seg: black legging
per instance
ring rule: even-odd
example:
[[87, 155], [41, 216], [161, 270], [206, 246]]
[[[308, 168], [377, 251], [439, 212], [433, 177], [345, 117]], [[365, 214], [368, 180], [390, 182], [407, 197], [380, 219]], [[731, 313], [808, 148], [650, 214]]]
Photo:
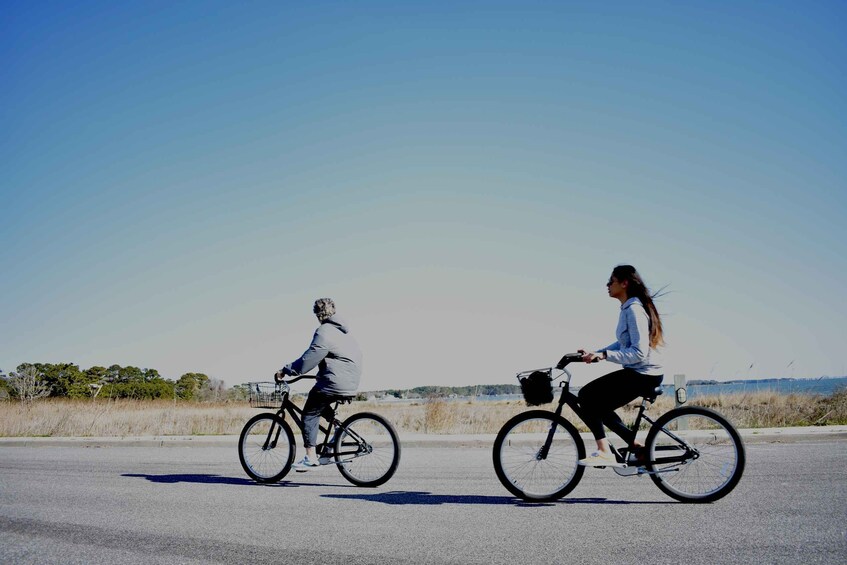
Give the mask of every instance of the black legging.
[[634, 370], [626, 368], [607, 374], [591, 382], [581, 388], [578, 395], [583, 419], [597, 440], [605, 438], [604, 424], [630, 445], [635, 440], [636, 432], [627, 427], [614, 410], [623, 406], [640, 396], [648, 394], [661, 384], [663, 376], [647, 375], [639, 373]]

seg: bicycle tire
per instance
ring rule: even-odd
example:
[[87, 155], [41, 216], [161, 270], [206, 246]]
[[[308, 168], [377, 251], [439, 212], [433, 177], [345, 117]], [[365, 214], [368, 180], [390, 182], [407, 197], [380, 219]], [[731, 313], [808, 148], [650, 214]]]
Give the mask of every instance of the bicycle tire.
[[[542, 410], [533, 410], [516, 415], [505, 423], [495, 439], [493, 450], [493, 463], [498, 479], [509, 492], [523, 500], [539, 502], [556, 500], [565, 496], [573, 490], [583, 476], [584, 468], [577, 463], [585, 456], [585, 447], [577, 430], [568, 420], [551, 412]], [[553, 438], [547, 454], [543, 456], [542, 451], [552, 426], [555, 426]]]
[[[398, 435], [389, 421], [376, 413], [362, 412], [350, 416], [337, 428], [334, 446], [334, 459], [341, 474], [352, 484], [362, 487], [376, 487], [385, 483], [393, 476], [399, 465], [401, 450]], [[344, 455], [345, 451], [350, 451], [355, 448], [359, 452], [354, 455]], [[355, 435], [365, 441], [365, 446], [361, 446]]]
[[[276, 414], [268, 413], [263, 413], [254, 417], [247, 422], [241, 432], [238, 446], [240, 462], [247, 475], [259, 483], [274, 483], [282, 479], [290, 470], [294, 460], [296, 447], [293, 433], [288, 423]], [[270, 433], [273, 437], [272, 445], [265, 447]]]
[[[645, 466], [657, 487], [672, 498], [683, 502], [704, 503], [712, 502], [725, 496], [736, 487], [742, 476], [746, 459], [744, 445], [737, 431], [722, 415], [706, 408], [692, 406], [673, 409], [660, 417], [651, 428], [645, 440], [648, 460]], [[697, 452], [691, 458], [678, 441], [672, 438], [667, 432], [672, 433], [682, 439]]]

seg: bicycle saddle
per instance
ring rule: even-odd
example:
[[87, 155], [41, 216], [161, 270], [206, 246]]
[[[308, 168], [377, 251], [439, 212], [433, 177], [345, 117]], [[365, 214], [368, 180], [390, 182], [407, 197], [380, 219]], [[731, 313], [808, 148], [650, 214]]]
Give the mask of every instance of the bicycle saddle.
[[647, 392], [643, 395], [646, 400], [652, 403], [656, 401], [656, 398], [664, 393], [664, 390], [662, 386], [658, 386], [651, 391]]

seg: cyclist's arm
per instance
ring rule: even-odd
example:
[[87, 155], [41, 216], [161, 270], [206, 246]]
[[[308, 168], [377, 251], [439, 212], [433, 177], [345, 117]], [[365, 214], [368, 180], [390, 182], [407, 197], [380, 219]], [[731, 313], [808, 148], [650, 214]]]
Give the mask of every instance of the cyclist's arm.
[[319, 328], [315, 333], [312, 341], [308, 349], [302, 354], [300, 358], [284, 367], [291, 375], [295, 376], [307, 373], [316, 367], [329, 353], [328, 345], [322, 335]]
[[602, 353], [608, 351], [615, 351], [620, 350], [620, 343], [616, 341], [616, 342], [598, 350], [597, 349], [597, 353]]

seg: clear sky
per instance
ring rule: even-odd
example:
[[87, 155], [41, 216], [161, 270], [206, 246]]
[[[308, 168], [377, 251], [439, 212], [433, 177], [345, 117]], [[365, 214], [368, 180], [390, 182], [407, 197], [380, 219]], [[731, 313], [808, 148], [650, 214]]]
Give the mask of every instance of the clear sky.
[[[663, 352], [667, 382], [678, 372], [693, 378], [815, 377], [845, 375], [847, 159], [847, 5], [843, 2], [214, 2], [4, 2], [0, 15], [0, 368], [8, 372], [24, 361], [156, 368], [169, 379], [194, 370], [233, 384], [266, 379], [305, 350], [316, 324], [310, 308], [315, 297], [332, 296], [365, 351], [362, 390], [511, 382], [516, 371], [551, 365], [565, 352], [611, 344], [620, 304], [606, 296], [605, 282], [616, 263], [633, 263], [653, 289], [668, 288], [660, 303], [668, 345]], [[612, 366], [581, 367], [574, 383], [583, 384]]]

